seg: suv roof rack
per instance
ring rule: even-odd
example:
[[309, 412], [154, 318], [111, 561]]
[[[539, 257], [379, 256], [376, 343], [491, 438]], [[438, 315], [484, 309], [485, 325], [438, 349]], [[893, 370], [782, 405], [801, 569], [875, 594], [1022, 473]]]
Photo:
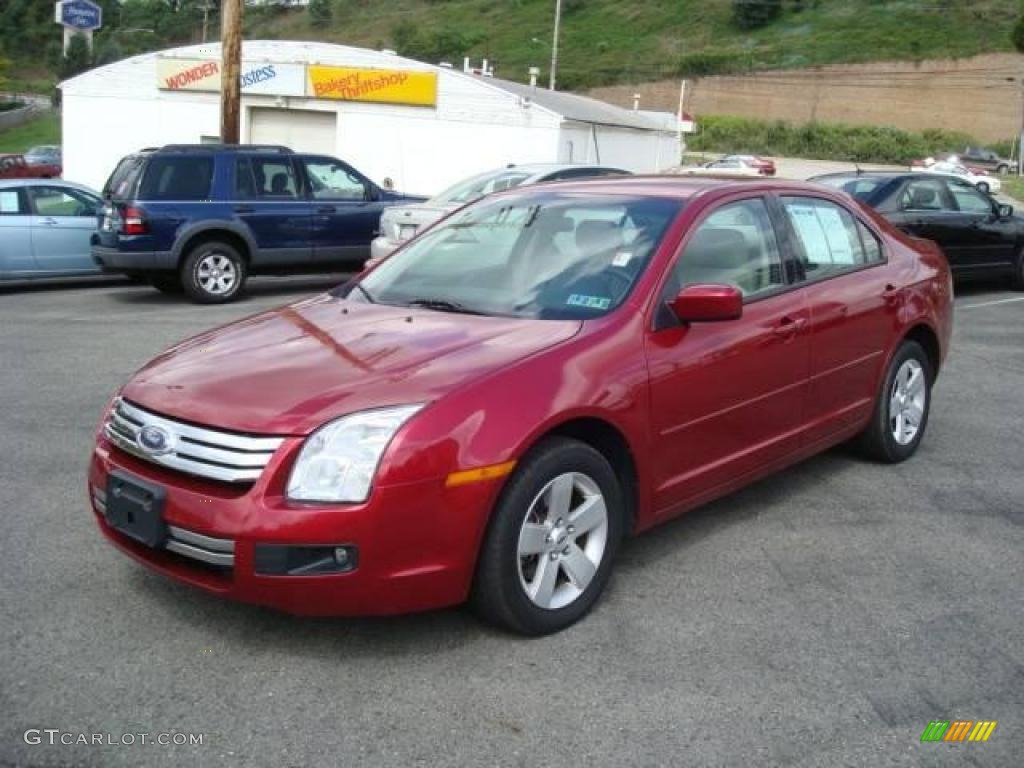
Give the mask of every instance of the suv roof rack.
[[218, 152], [256, 152], [286, 154], [293, 154], [293, 150], [287, 147], [279, 145], [262, 145], [250, 144], [230, 145], [215, 143], [207, 143], [203, 144], [171, 144], [161, 147], [156, 151], [167, 152], [199, 152], [203, 151]]

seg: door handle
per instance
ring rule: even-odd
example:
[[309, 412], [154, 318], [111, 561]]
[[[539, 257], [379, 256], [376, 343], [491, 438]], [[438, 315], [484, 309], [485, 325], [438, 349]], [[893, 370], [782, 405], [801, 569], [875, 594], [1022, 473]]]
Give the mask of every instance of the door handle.
[[806, 317], [802, 317], [784, 316], [774, 328], [772, 332], [777, 336], [784, 338], [790, 338], [795, 335], [806, 326], [808, 321]]
[[234, 211], [237, 213], [243, 214], [246, 213], [253, 213], [255, 209], [251, 206], [245, 205], [235, 206]]
[[317, 213], [324, 214], [330, 214], [336, 212], [336, 206], [322, 206], [317, 209]]
[[45, 217], [41, 223], [45, 226], [52, 227], [58, 225], [58, 221], [51, 217]]

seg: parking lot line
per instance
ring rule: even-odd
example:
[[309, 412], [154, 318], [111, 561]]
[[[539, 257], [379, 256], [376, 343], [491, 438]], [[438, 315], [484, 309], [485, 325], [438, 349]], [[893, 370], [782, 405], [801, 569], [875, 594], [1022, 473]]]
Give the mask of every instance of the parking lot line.
[[1013, 298], [997, 300], [975, 304], [961, 305], [963, 306], [958, 305], [956, 309], [970, 309], [987, 307], [1011, 303], [1021, 302], [1024, 301], [1024, 297], [1016, 297], [1018, 298]]

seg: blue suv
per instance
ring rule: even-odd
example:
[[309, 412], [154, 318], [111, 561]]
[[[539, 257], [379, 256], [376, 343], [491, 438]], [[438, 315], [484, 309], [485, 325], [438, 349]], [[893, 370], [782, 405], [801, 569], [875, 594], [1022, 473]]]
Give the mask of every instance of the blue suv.
[[329, 156], [295, 153], [284, 147], [244, 145], [171, 145], [126, 156], [118, 165], [102, 190], [105, 204], [99, 213], [99, 228], [92, 240], [92, 257], [105, 272], [116, 272], [149, 281], [163, 292], [182, 292], [199, 303], [225, 303], [239, 296], [250, 273], [285, 274], [359, 268], [366, 259], [384, 207], [425, 199], [384, 190], [346, 163]]

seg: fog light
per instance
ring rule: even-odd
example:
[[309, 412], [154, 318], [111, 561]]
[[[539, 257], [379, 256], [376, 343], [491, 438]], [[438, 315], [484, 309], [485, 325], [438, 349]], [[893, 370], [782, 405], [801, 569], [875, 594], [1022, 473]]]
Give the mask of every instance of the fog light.
[[342, 573], [354, 570], [358, 563], [358, 550], [354, 545], [300, 546], [290, 546], [263, 544], [256, 544], [254, 562], [256, 574], [263, 575], [297, 576]]

